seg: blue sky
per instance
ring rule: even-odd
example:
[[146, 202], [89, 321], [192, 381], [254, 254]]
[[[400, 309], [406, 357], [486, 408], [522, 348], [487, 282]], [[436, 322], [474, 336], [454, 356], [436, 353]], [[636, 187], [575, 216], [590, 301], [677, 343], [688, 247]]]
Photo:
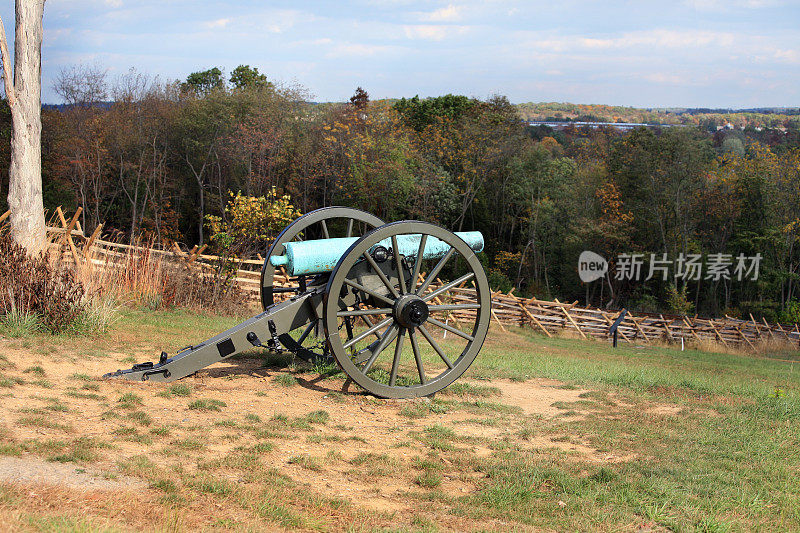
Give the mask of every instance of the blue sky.
[[[398, 0], [333, 2], [313, 1], [229, 2], [122, 0], [48, 0], [45, 8], [43, 58], [43, 101], [58, 103], [51, 81], [61, 69], [80, 63], [96, 64], [108, 69], [112, 78], [132, 68], [169, 80], [183, 78], [190, 72], [220, 65], [228, 72], [241, 63], [256, 66], [271, 79], [304, 85], [317, 101], [345, 100], [360, 84], [375, 98], [455, 93], [484, 98], [495, 93], [508, 95], [512, 102], [551, 101], [655, 107], [668, 106], [711, 107], [800, 106], [800, 1], [752, 0], [592, 1], [588, 0], [532, 1], [497, 0], [425, 2]], [[0, 9], [9, 38], [13, 40], [13, 2], [5, 1]]]

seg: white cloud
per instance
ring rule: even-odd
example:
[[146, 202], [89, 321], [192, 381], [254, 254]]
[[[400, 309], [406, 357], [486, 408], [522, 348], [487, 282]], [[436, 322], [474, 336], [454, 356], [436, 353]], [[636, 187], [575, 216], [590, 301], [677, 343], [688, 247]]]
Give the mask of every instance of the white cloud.
[[406, 36], [408, 39], [415, 39], [435, 41], [441, 41], [451, 36], [463, 34], [467, 32], [469, 28], [466, 26], [442, 25], [407, 25], [402, 27]]
[[[632, 76], [635, 78], [639, 77], [654, 84], [679, 87], [701, 87], [708, 86], [712, 81], [712, 77], [695, 72], [684, 71], [668, 73], [666, 72], [657, 72], [641, 75], [643, 76]], [[714, 77], [716, 81], [721, 81], [718, 75]], [[728, 81], [732, 80], [727, 76]]]
[[48, 28], [44, 28], [44, 45], [47, 46], [54, 44], [54, 42], [63, 38], [67, 38], [71, 37], [72, 33], [72, 28], [58, 28], [52, 29]]
[[796, 50], [776, 50], [775, 55], [776, 59], [779, 59], [794, 63], [800, 62], [800, 53]]
[[209, 28], [223, 28], [227, 26], [231, 22], [231, 18], [222, 18], [207, 22], [206, 21], [205, 26]]
[[699, 11], [727, 11], [738, 8], [753, 9], [757, 9], [782, 5], [784, 2], [780, 0], [684, 0], [684, 4]]
[[451, 4], [450, 3], [447, 7], [441, 8], [431, 12], [421, 13], [419, 15], [420, 20], [431, 22], [450, 22], [459, 20], [461, 16], [462, 7]]
[[578, 39], [578, 43], [587, 48], [622, 48], [650, 46], [673, 48], [701, 47], [710, 45], [731, 46], [734, 42], [736, 37], [731, 33], [684, 30], [655, 30], [643, 32], [631, 32], [618, 37], [605, 39], [587, 38]]
[[738, 35], [733, 33], [698, 30], [673, 30], [655, 29], [656, 30], [630, 32], [606, 37], [584, 37], [577, 35], [530, 34], [521, 37], [525, 46], [557, 53], [580, 50], [587, 52], [611, 50], [630, 50], [636, 52], [653, 50], [659, 53], [665, 49], [680, 50], [690, 49], [698, 51], [715, 49], [727, 52], [734, 49], [745, 51], [753, 46], [763, 48], [764, 41], [762, 37], [750, 35]]
[[[524, 43], [522, 49], [532, 49], [564, 58], [578, 53], [590, 57], [598, 53], [604, 54], [609, 60], [613, 57], [620, 62], [626, 58], [622, 55], [634, 57], [670, 58], [672, 62], [683, 61], [688, 58], [711, 61], [725, 60], [735, 63], [746, 63], [750, 62], [769, 63], [800, 64], [800, 49], [793, 47], [794, 42], [786, 42], [763, 35], [743, 34], [697, 30], [657, 30], [631, 32], [615, 36], [603, 37], [583, 37], [576, 35], [563, 35], [555, 37], [551, 35], [531, 35], [520, 40]], [[776, 41], [780, 42], [783, 46], [775, 46]]]
[[531, 42], [530, 45], [540, 49], [556, 52], [561, 52], [575, 45], [572, 39], [563, 38], [561, 39], [536, 39]]
[[781, 62], [793, 64], [796, 64], [800, 63], [800, 53], [798, 50], [790, 49], [773, 49], [770, 54], [772, 59]]
[[114, 8], [119, 8], [123, 6], [123, 1], [121, 0], [104, 0], [104, 3], [108, 6]]
[[685, 83], [686, 79], [682, 76], [674, 74], [660, 73], [645, 74], [644, 78], [648, 81], [661, 84], [665, 84], [680, 85]]
[[357, 43], [341, 43], [332, 47], [330, 51], [326, 55], [327, 57], [332, 58], [361, 57], [370, 57], [390, 51], [394, 49], [392, 46], [372, 45]]

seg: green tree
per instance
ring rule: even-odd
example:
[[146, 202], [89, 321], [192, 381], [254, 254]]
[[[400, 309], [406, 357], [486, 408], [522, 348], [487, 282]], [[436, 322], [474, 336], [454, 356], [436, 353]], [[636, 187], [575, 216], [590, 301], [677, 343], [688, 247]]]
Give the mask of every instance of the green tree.
[[230, 78], [230, 82], [236, 90], [247, 87], [272, 88], [273, 84], [267, 80], [266, 75], [259, 73], [257, 66], [252, 68], [248, 65], [238, 65], [232, 72]]
[[659, 135], [649, 130], [641, 128], [618, 140], [610, 156], [609, 171], [624, 200], [625, 208], [633, 214], [635, 222], [634, 241], [638, 243], [647, 251], [668, 253], [672, 256], [689, 251], [699, 218], [695, 209], [699, 192], [705, 185], [714, 154], [710, 141], [696, 130], [673, 128]]
[[214, 67], [204, 71], [194, 72], [188, 75], [186, 81], [180, 86], [183, 93], [193, 93], [197, 96], [204, 96], [215, 90], [225, 90], [225, 82], [222, 71], [219, 67]]
[[477, 107], [479, 101], [464, 96], [448, 94], [444, 96], [420, 100], [418, 95], [410, 99], [402, 98], [394, 104], [394, 109], [401, 114], [408, 125], [420, 132], [440, 119], [456, 120]]

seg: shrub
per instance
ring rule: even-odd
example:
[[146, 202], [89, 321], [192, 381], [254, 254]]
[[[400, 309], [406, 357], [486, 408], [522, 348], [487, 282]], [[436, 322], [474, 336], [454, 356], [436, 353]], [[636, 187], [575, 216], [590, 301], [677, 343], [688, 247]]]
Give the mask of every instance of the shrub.
[[679, 289], [674, 285], [670, 285], [667, 291], [667, 304], [670, 312], [680, 315], [688, 315], [694, 310], [694, 304], [688, 300], [686, 285]]
[[52, 333], [68, 332], [86, 310], [84, 285], [75, 277], [74, 271], [65, 265], [54, 263], [48, 253], [28, 255], [24, 248], [15, 243], [7, 231], [0, 231], [0, 312], [4, 317], [3, 322], [5, 326], [19, 327], [27, 324], [33, 331], [40, 328]]
[[787, 322], [795, 324], [800, 323], [800, 301], [791, 301], [787, 306], [786, 310], [784, 311], [782, 319]]
[[234, 281], [242, 257], [248, 257], [267, 248], [272, 239], [279, 234], [281, 230], [299, 216], [300, 212], [293, 206], [289, 195], [279, 195], [274, 187], [265, 196], [257, 197], [244, 195], [240, 192], [229, 192], [230, 197], [226, 206], [224, 218], [211, 215], [204, 217], [209, 230], [210, 242], [218, 257], [213, 263], [213, 274], [219, 285], [236, 287]]
[[229, 191], [230, 198], [225, 208], [226, 218], [207, 215], [206, 222], [210, 230], [212, 243], [219, 248], [221, 255], [233, 254], [246, 256], [264, 249], [273, 238], [286, 226], [299, 216], [300, 212], [293, 206], [289, 195], [279, 195], [274, 187], [265, 196], [257, 197], [243, 195], [240, 191], [235, 194]]
[[35, 314], [25, 313], [23, 314], [16, 310], [6, 312], [4, 316], [0, 317], [0, 326], [5, 335], [13, 338], [35, 333], [40, 332], [43, 328], [38, 318]]
[[779, 303], [768, 299], [761, 301], [739, 301], [739, 317], [745, 320], [749, 320], [751, 314], [757, 320], [763, 319], [771, 323], [778, 322], [781, 312]]
[[636, 294], [630, 298], [626, 307], [631, 311], [635, 313], [658, 313], [661, 307], [657, 298], [650, 294]]

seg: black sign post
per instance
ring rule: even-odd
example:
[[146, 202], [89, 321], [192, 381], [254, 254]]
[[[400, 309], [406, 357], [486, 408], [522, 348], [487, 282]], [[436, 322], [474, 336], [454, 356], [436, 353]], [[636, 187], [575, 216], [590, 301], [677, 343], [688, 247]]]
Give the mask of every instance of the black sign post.
[[627, 315], [627, 310], [623, 309], [618, 316], [609, 329], [609, 334], [613, 336], [613, 347], [617, 348], [618, 334], [618, 328], [621, 323]]

